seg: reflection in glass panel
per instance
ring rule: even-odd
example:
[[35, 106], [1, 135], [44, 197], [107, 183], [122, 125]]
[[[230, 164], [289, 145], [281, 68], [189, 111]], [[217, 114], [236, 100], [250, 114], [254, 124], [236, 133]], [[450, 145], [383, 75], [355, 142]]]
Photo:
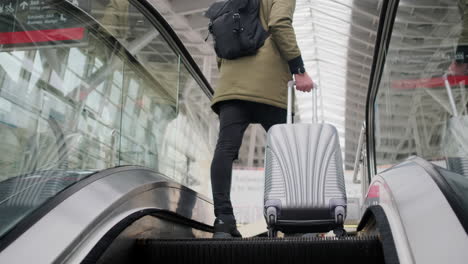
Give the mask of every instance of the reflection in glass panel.
[[[118, 165], [118, 160], [114, 158], [118, 152], [117, 146], [97, 135], [120, 127], [119, 121], [104, 125], [101, 120], [100, 111], [106, 108], [104, 97], [89, 87], [93, 77], [87, 69], [93, 67], [92, 58], [99, 55], [93, 52], [86, 46], [75, 48], [57, 46], [50, 48], [40, 47], [21, 52], [4, 50], [0, 51], [1, 56], [8, 59], [0, 61], [0, 133], [2, 139], [0, 161], [0, 175], [1, 187], [0, 195], [2, 220], [0, 224], [0, 235], [7, 231], [23, 217], [45, 201], [73, 183], [96, 170]], [[123, 67], [123, 61], [119, 58], [113, 58], [114, 68]], [[90, 32], [88, 41], [98, 43], [99, 36]], [[110, 53], [111, 49], [101, 44], [99, 47], [102, 55]], [[106, 62], [103, 67], [108, 67], [109, 60], [102, 58]], [[107, 82], [107, 76], [101, 80]], [[120, 115], [113, 111], [114, 115]]]
[[[28, 51], [22, 63], [9, 63], [13, 60], [18, 59], [17, 52], [1, 51], [2, 56], [11, 60], [0, 60], [0, 70], [3, 74], [0, 93], [2, 100], [1, 132], [16, 135], [14, 151], [20, 155], [7, 165], [3, 163], [0, 177], [4, 179], [12, 176], [24, 174], [39, 170], [64, 169], [98, 169], [105, 168], [86, 162], [89, 152], [83, 139], [89, 133], [97, 132], [95, 123], [101, 122], [100, 113], [108, 104], [100, 93], [92, 89], [86, 89], [92, 77], [88, 69], [93, 66], [91, 57], [98, 56], [85, 47], [76, 48], [57, 47], [52, 49], [37, 49]], [[92, 158], [106, 162], [108, 167], [116, 165], [116, 163], [105, 159], [102, 155]], [[122, 67], [123, 63], [119, 58], [113, 58], [115, 68]], [[8, 72], [18, 72], [21, 78], [14, 80]], [[107, 151], [116, 153], [117, 149], [110, 149], [108, 144], [102, 144]], [[117, 117], [117, 121], [107, 125], [118, 129], [119, 123]], [[97, 42], [98, 36], [90, 34], [90, 41]], [[110, 49], [101, 44], [102, 51], [109, 53]], [[2, 154], [1, 158], [12, 159]], [[54, 75], [55, 81], [51, 82]], [[119, 115], [114, 111], [114, 115]]]
[[[160, 89], [163, 89], [174, 98], [176, 98], [178, 85], [179, 61], [179, 57], [173, 50], [159, 32], [147, 18], [134, 6], [127, 0], [111, 0], [109, 1], [97, 1], [93, 3], [91, 15], [100, 22], [102, 26], [123, 43], [126, 48], [161, 85]], [[136, 94], [134, 83], [130, 83], [129, 88], [128, 95], [133, 98]]]
[[[0, 136], [2, 140], [0, 147], [0, 236], [30, 212], [71, 184], [96, 171], [119, 165], [120, 146], [128, 141], [121, 139], [121, 131], [122, 109], [126, 102], [123, 97], [130, 78], [145, 87], [160, 87], [147, 70], [125, 52], [98, 24], [83, 18], [79, 11], [71, 13], [67, 11], [75, 7], [62, 0], [54, 3], [54, 9], [64, 13], [67, 17], [67, 24], [63, 24], [64, 32], [70, 27], [77, 28], [83, 33], [78, 40], [44, 42], [36, 39], [32, 36], [23, 43], [9, 43], [14, 41], [3, 37], [0, 52]], [[34, 10], [30, 16], [13, 14], [2, 17], [2, 30], [7, 30], [14, 36], [18, 30], [45, 30], [44, 25], [28, 23], [27, 19], [33, 19]], [[175, 96], [169, 94], [166, 89], [148, 94], [154, 103], [175, 112], [176, 104]], [[129, 114], [124, 111], [124, 115], [133, 117], [138, 110], [135, 105]], [[65, 38], [74, 38], [74, 33], [63, 33]], [[141, 156], [134, 164], [143, 164]], [[48, 36], [49, 40], [55, 36]], [[50, 2], [45, 0], [44, 5]]]
[[218, 133], [217, 128], [217, 117], [210, 107], [210, 101], [185, 67], [181, 69], [179, 93], [179, 109], [177, 118], [170, 124], [177, 129], [177, 136], [171, 151], [175, 159], [175, 176], [185, 185], [197, 191], [207, 195], [211, 194], [210, 177], [210, 167]]
[[459, 6], [460, 1], [452, 0], [439, 5], [435, 4], [428, 8], [425, 3], [409, 3], [409, 1], [400, 1], [398, 11], [381, 83], [375, 105], [376, 119], [375, 137], [377, 161], [380, 169], [401, 161], [412, 155], [417, 155], [460, 174], [468, 176], [468, 91], [466, 87], [468, 81], [468, 7], [464, 2]]
[[121, 140], [120, 164], [135, 164], [149, 167], [169, 177], [176, 179], [174, 173], [175, 159], [168, 154], [170, 147], [165, 142], [174, 141], [177, 132], [169, 127], [170, 122], [176, 118], [180, 62], [179, 57], [173, 50], [162, 36], [145, 16], [126, 0], [112, 0], [110, 1], [93, 3], [91, 15], [101, 23], [104, 28], [113, 34], [140, 63], [148, 74], [144, 79], [137, 73], [133, 73], [126, 69], [123, 91], [123, 106]]
[[[43, 0], [43, 5], [54, 4], [53, 12], [63, 12], [67, 20], [58, 26], [60, 30], [48, 36], [49, 28], [41, 23], [27, 23], [39, 16], [33, 11], [20, 11], [28, 14], [1, 16], [0, 33], [8, 32], [7, 36], [14, 36], [18, 31], [31, 30], [42, 32], [44, 39], [26, 39], [20, 43], [12, 43], [19, 40], [0, 37], [0, 143], [0, 233], [0, 237], [29, 213], [65, 188], [96, 171], [126, 164], [145, 166], [204, 193], [209, 194], [209, 162], [212, 156], [215, 132], [209, 126], [216, 119], [209, 107], [209, 100], [188, 71], [181, 65], [180, 58], [148, 20], [126, 0], [94, 1], [74, 1], [81, 9], [66, 1]], [[97, 20], [95, 21], [83, 13], [82, 9]], [[54, 40], [58, 35], [66, 40]]]
[[167, 156], [162, 142], [175, 135], [173, 131], [167, 132], [169, 122], [175, 118], [176, 114], [176, 99], [171, 97], [166, 91], [167, 87], [157, 79], [148, 80], [142, 79], [137, 75], [133, 75], [128, 72], [128, 78], [125, 82], [121, 137], [121, 164], [142, 165], [163, 173], [167, 176], [173, 177], [173, 172], [174, 164], [173, 159]]
[[210, 194], [209, 168], [217, 133], [213, 129], [216, 125], [216, 117], [210, 108], [209, 98], [187, 70], [180, 62], [180, 58], [146, 17], [139, 12], [133, 5], [121, 0], [111, 0], [105, 4], [95, 3], [92, 14], [108, 30], [115, 36], [120, 39], [129, 52], [138, 60], [149, 74], [154, 82], [136, 78], [127, 73], [123, 88], [124, 96], [122, 122], [121, 147], [121, 164], [136, 164], [149, 167], [185, 185], [205, 194]]

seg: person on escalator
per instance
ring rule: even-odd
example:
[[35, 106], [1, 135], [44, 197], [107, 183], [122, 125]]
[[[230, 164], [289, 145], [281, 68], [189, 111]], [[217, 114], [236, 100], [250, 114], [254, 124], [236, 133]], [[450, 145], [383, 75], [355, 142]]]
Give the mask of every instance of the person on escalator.
[[259, 13], [258, 18], [268, 34], [263, 44], [254, 55], [244, 56], [234, 59], [219, 59], [218, 64], [220, 72], [220, 78], [212, 102], [212, 109], [219, 115], [220, 125], [219, 136], [211, 167], [212, 192], [214, 201], [214, 208], [216, 219], [214, 225], [214, 238], [242, 237], [237, 228], [230, 197], [232, 169], [233, 161], [237, 158], [244, 133], [250, 123], [260, 123], [266, 131], [273, 125], [286, 122], [287, 109], [287, 83], [294, 78], [296, 82], [296, 90], [310, 92], [313, 87], [312, 80], [305, 70], [300, 50], [298, 47], [292, 23], [296, 0], [259, 0]]

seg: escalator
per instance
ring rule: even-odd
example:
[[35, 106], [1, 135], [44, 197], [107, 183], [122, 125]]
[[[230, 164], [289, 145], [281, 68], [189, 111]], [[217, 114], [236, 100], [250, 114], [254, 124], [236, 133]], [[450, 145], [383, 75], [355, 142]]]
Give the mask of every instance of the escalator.
[[[170, 26], [155, 9], [158, 1], [95, 1], [66, 1], [44, 0], [40, 4], [51, 22], [54, 16], [63, 23], [47, 23], [41, 13], [16, 0], [0, 6], [8, 11], [1, 15], [0, 50], [0, 134], [2, 138], [0, 161], [0, 263], [293, 263], [442, 263], [441, 259], [447, 258], [449, 263], [462, 263], [466, 239], [457, 218], [467, 219], [464, 206], [451, 207], [445, 203], [445, 197], [424, 170], [410, 162], [397, 166], [374, 178], [373, 185], [364, 202], [367, 209], [356, 232], [351, 232], [345, 237], [321, 237], [316, 234], [286, 234], [280, 238], [266, 238], [264, 234], [254, 237], [224, 240], [212, 239], [214, 218], [212, 202], [203, 195], [209, 192], [209, 168], [215, 140], [217, 119], [208, 107], [213, 91], [192, 57]], [[384, 1], [378, 31], [376, 55], [385, 54], [398, 1]], [[460, 179], [446, 172], [450, 177], [447, 186], [454, 185], [447, 193], [466, 193], [466, 187]], [[463, 161], [451, 159], [448, 167], [465, 168]], [[376, 125], [372, 122], [375, 108], [369, 107], [369, 127]], [[386, 59], [376, 57], [373, 68], [378, 68]], [[421, 204], [429, 204], [434, 207], [421, 210]], [[372, 145], [374, 137], [370, 134], [368, 145]], [[370, 95], [376, 96], [375, 87], [370, 90]], [[460, 217], [452, 216], [454, 207]], [[189, 48], [195, 50], [193, 42]]]
[[0, 136], [3, 134], [0, 159], [0, 263], [131, 263], [140, 262], [193, 263], [302, 263], [314, 261], [339, 263], [349, 259], [365, 263], [383, 263], [382, 247], [377, 236], [355, 235], [339, 239], [292, 236], [277, 239], [253, 238], [226, 240], [212, 240], [214, 215], [211, 201], [201, 194], [209, 191], [209, 163], [212, 157], [216, 118], [209, 106], [213, 90], [171, 27], [148, 1], [65, 1], [46, 0], [29, 2], [13, 1], [0, 5]]
[[[385, 219], [377, 224], [371, 221], [371, 227], [361, 227], [361, 233], [352, 233], [343, 238], [329, 237], [319, 237], [314, 234], [289, 234], [281, 238], [268, 238], [261, 235], [257, 237], [234, 239], [211, 239], [213, 228], [207, 223], [202, 223], [189, 217], [181, 211], [158, 210], [149, 209], [136, 212], [124, 218], [109, 230], [96, 244], [83, 259], [80, 263], [312, 263], [399, 263], [390, 257], [392, 253], [391, 249], [384, 252], [378, 229], [384, 230]], [[198, 212], [192, 207], [192, 215], [199, 216], [201, 212], [211, 216], [212, 212], [203, 209]], [[177, 201], [178, 205], [184, 204], [189, 208], [191, 198], [188, 194], [183, 201]]]
[[[82, 174], [62, 173], [55, 171], [34, 184], [30, 180], [39, 179], [29, 175], [0, 183], [3, 195], [13, 185], [26, 187], [19, 191], [2, 197], [1, 215], [6, 215], [10, 212], [19, 212], [9, 217], [10, 225], [2, 225], [0, 263], [141, 263], [285, 263], [341, 263], [345, 262], [368, 263], [395, 263], [385, 262], [382, 243], [374, 228], [341, 238], [318, 238], [311, 234], [304, 235], [290, 234], [286, 237], [273, 239], [264, 237], [220, 240], [211, 239], [213, 229], [211, 225], [213, 221], [211, 202], [203, 196], [152, 171], [141, 167], [125, 166], [86, 175]], [[40, 192], [44, 198], [47, 193], [38, 191], [47, 189], [53, 196], [47, 199], [27, 199], [33, 197], [25, 190]], [[46, 243], [37, 243], [38, 239], [46, 239]], [[22, 206], [17, 201], [23, 201]], [[102, 190], [114, 190], [106, 192]]]

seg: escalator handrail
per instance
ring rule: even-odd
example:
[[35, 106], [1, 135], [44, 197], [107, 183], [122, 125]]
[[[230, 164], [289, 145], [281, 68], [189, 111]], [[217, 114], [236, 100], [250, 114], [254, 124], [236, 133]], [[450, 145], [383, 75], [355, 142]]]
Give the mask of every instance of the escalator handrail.
[[383, 208], [379, 205], [368, 207], [361, 220], [358, 226], [357, 231], [362, 231], [372, 218], [374, 219], [377, 225], [379, 232], [385, 259], [385, 264], [398, 264], [400, 263], [391, 228], [385, 212]]
[[185, 218], [173, 212], [166, 211], [157, 209], [147, 209], [145, 210], [141, 210], [130, 215], [126, 217], [108, 231], [93, 248], [81, 262], [85, 264], [90, 263], [97, 263], [101, 257], [104, 253], [120, 234], [127, 228], [137, 220], [149, 215], [161, 219], [168, 220], [172, 223], [176, 223], [196, 229], [208, 232], [213, 233], [214, 231], [213, 227], [195, 221], [190, 219]]
[[450, 206], [460, 222], [466, 233], [468, 234], [468, 211], [466, 211], [459, 197], [457, 197], [457, 192], [453, 189], [439, 170], [437, 166], [419, 157], [414, 157], [409, 159], [425, 170], [428, 174], [434, 181], [445, 197]]
[[163, 37], [168, 43], [181, 57], [182, 60], [194, 78], [210, 99], [213, 97], [214, 91], [212, 87], [183, 43], [180, 39], [177, 34], [172, 28], [166, 20], [156, 9], [149, 1], [145, 0], [129, 0], [139, 11], [148, 16], [147, 17], [160, 32]]
[[366, 139], [367, 153], [367, 161], [368, 179], [370, 183], [372, 178], [377, 173], [376, 160], [374, 127], [375, 125], [375, 110], [374, 106], [386, 60], [387, 52], [391, 39], [394, 24], [400, 0], [389, 0], [387, 1], [382, 1], [382, 6], [379, 21], [380, 21], [377, 34], [372, 65], [369, 80], [366, 107], [366, 119], [367, 129], [366, 133], [367, 137]]
[[[53, 197], [48, 200], [22, 219], [10, 230], [2, 236], [0, 238], [0, 252], [7, 247], [20, 236], [47, 214], [61, 203], [90, 184], [113, 174], [128, 171], [135, 171], [139, 170], [154, 173], [154, 171], [145, 167], [130, 165], [126, 166], [120, 166], [103, 170], [89, 175], [85, 178], [71, 185], [63, 190]], [[167, 181], [161, 182], [159, 187], [175, 187], [180, 189], [183, 191], [187, 191], [191, 193], [196, 197], [210, 204], [213, 204], [211, 200], [203, 195], [196, 192], [189, 188], [182, 185], [178, 184], [167, 178]]]

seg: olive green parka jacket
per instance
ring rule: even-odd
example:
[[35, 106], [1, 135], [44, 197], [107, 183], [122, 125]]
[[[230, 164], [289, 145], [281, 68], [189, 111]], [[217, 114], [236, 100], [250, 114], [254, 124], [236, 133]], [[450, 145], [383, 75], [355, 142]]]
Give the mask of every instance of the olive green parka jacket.
[[287, 84], [292, 78], [290, 67], [293, 65], [302, 64], [301, 54], [297, 44], [294, 30], [292, 26], [292, 19], [295, 8], [296, 0], [261, 0], [259, 15], [263, 27], [271, 34], [255, 55], [243, 57], [233, 60], [219, 59], [218, 64], [220, 72], [220, 76], [212, 102], [212, 107], [215, 112], [218, 112], [217, 105], [219, 102], [237, 99], [267, 104], [283, 108], [287, 108]]

